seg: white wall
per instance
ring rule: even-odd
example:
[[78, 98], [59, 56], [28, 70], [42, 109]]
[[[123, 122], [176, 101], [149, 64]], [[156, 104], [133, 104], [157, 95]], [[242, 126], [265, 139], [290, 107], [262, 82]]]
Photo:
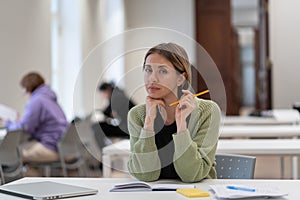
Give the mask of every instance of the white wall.
[[22, 114], [26, 100], [22, 93], [19, 84], [20, 80], [24, 74], [31, 70], [36, 70], [42, 73], [48, 83], [50, 82], [51, 78], [50, 44], [50, 0], [1, 0], [0, 3], [0, 66], [0, 88], [1, 92], [0, 97], [0, 103], [3, 103], [15, 108]]
[[291, 108], [293, 103], [300, 100], [300, 94], [299, 90], [300, 82], [300, 28], [300, 16], [299, 12], [300, 4], [300, 0], [289, 0], [279, 1], [274, 0], [270, 1], [270, 48], [271, 60], [273, 65], [272, 74], [273, 98], [272, 96], [274, 108]]
[[[121, 30], [114, 30], [112, 26], [121, 26], [119, 23], [112, 24], [112, 18], [108, 14], [108, 10], [112, 8], [108, 1], [90, 0], [80, 0], [81, 12], [80, 26], [82, 31], [82, 56], [81, 60], [85, 58], [95, 46], [112, 38], [122, 43], [115, 48], [110, 46], [101, 59], [100, 63], [108, 64], [110, 56], [107, 52], [118, 54], [126, 53], [125, 68], [125, 88], [128, 93], [133, 95], [138, 104], [144, 101], [145, 92], [142, 86], [143, 81], [140, 75], [144, 54], [150, 47], [160, 42], [174, 41], [188, 46], [189, 55], [192, 61], [194, 60], [193, 49], [184, 39], [177, 39], [183, 36], [194, 38], [194, 9], [193, 0], [155, 0], [151, 1], [143, 0], [120, 0], [118, 4], [124, 3], [125, 27], [121, 27], [128, 31], [122, 36], [116, 36]], [[50, 83], [51, 77], [51, 58], [50, 29], [51, 25], [50, 0], [0, 0], [0, 70], [0, 85], [1, 91], [0, 102], [15, 108], [22, 114], [26, 100], [23, 96], [19, 86], [19, 82], [22, 75], [30, 70], [39, 70], [45, 77], [47, 82]], [[300, 68], [299, 69], [300, 36], [300, 16], [297, 9], [300, 5], [299, 0], [287, 0], [283, 1], [270, 1], [270, 50], [273, 67], [273, 102], [275, 108], [290, 108], [293, 102], [300, 101], [300, 95], [298, 91]], [[85, 114], [95, 107], [95, 95], [96, 87], [105, 68], [95, 65], [100, 60], [96, 60], [93, 70], [84, 72], [81, 77], [83, 82], [80, 86], [84, 92], [80, 94], [80, 98], [83, 110], [77, 111]], [[57, 95], [60, 102], [63, 95], [59, 90]], [[60, 78], [64, 79], [65, 75]]]
[[53, 61], [53, 66], [52, 70], [53, 76], [53, 80], [56, 82], [52, 86], [59, 96], [61, 100], [61, 105], [65, 112], [67, 118], [70, 122], [74, 117], [73, 107], [81, 107], [74, 104], [74, 98], [81, 100], [81, 98], [73, 97], [74, 90], [81, 91], [81, 87], [75, 87], [75, 83], [80, 83], [81, 80], [78, 76], [82, 60], [81, 49], [82, 51], [81, 30], [81, 23], [80, 0], [64, 0], [62, 1], [58, 1], [58, 10], [57, 17], [58, 21], [57, 34], [57, 44], [56, 48], [52, 50], [52, 55], [57, 57], [57, 60]]
[[[112, 44], [110, 38], [123, 32], [124, 28], [123, 18], [123, 0], [88, 0], [90, 1], [81, 0], [81, 13], [82, 17], [81, 21], [82, 27], [82, 54], [83, 62], [81, 66], [80, 73], [82, 84], [75, 87], [82, 87], [82, 93], [76, 95], [78, 99], [73, 99], [76, 101], [81, 98], [82, 100], [82, 111], [76, 110], [80, 107], [74, 107], [76, 113], [80, 113], [84, 115], [90, 114], [90, 112], [98, 108], [101, 108], [106, 103], [100, 98], [98, 88], [100, 82], [113, 80], [118, 78], [123, 72], [123, 63], [118, 63], [117, 66], [111, 63], [115, 57], [116, 52], [123, 51], [123, 41], [116, 43], [116, 45]], [[113, 69], [113, 71], [107, 71], [107, 67]]]
[[[106, 80], [115, 80], [118, 86], [123, 87], [129, 96], [134, 95], [134, 100], [138, 103], [144, 102], [145, 92], [142, 85], [143, 81], [141, 74], [142, 70], [141, 66], [146, 50], [155, 45], [161, 42], [175, 42], [185, 46], [193, 63], [194, 59], [194, 45], [193, 41], [194, 35], [194, 7], [193, 0], [166, 0], [162, 1], [156, 0], [152, 1], [144, 0], [119, 0], [114, 2], [107, 0], [100, 1], [96, 0], [86, 1], [82, 0], [81, 4], [82, 20], [81, 18], [82, 30], [82, 53], [83, 63], [80, 74], [82, 81], [82, 93], [81, 95], [84, 114], [87, 114], [94, 109], [101, 106], [98, 101], [99, 99], [97, 89], [99, 82]], [[155, 29], [151, 29], [152, 32], [134, 31], [137, 29], [142, 29], [146, 27], [159, 27]], [[118, 16], [125, 15], [125, 22], [119, 20]], [[170, 7], [170, 12], [166, 13], [166, 7]], [[75, 94], [79, 98], [73, 100], [77, 101], [81, 96]]]

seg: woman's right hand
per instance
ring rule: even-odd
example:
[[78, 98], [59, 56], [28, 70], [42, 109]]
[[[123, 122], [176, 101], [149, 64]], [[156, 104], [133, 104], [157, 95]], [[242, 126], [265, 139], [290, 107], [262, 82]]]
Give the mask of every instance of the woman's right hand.
[[165, 107], [165, 104], [163, 100], [159, 99], [155, 99], [148, 96], [146, 98], [146, 115], [144, 127], [145, 130], [153, 131], [154, 129], [154, 121], [157, 115], [157, 106], [160, 105], [164, 107]]

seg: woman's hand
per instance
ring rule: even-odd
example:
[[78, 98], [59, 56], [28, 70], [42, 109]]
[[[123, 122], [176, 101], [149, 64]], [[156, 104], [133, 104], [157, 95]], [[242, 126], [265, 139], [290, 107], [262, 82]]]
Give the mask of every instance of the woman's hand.
[[163, 100], [159, 99], [154, 99], [148, 96], [147, 95], [146, 102], [146, 115], [144, 127], [145, 130], [153, 131], [154, 129], [154, 121], [157, 115], [157, 106], [160, 105], [164, 107], [165, 107], [165, 104]]
[[177, 133], [184, 131], [188, 128], [187, 127], [186, 119], [191, 113], [195, 108], [196, 106], [193, 94], [189, 91], [187, 90], [182, 90], [183, 94], [180, 99], [179, 103], [176, 108], [176, 112], [175, 116], [177, 127]]

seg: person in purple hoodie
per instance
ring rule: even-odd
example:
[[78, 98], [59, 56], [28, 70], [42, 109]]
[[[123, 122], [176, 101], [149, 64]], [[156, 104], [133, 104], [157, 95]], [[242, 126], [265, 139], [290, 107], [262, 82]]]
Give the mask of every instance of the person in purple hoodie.
[[36, 162], [34, 161], [42, 162], [55, 161], [60, 159], [57, 151], [57, 144], [69, 125], [69, 124], [62, 109], [58, 103], [56, 95], [52, 89], [47, 85], [46, 85], [43, 77], [38, 73], [34, 72], [30, 72], [23, 77], [20, 82], [21, 86], [29, 96], [29, 99], [25, 108], [24, 114], [20, 120], [14, 122], [10, 121], [6, 121], [6, 126], [7, 130], [23, 129], [25, 134], [29, 134], [29, 140], [22, 144], [23, 163], [30, 162]]

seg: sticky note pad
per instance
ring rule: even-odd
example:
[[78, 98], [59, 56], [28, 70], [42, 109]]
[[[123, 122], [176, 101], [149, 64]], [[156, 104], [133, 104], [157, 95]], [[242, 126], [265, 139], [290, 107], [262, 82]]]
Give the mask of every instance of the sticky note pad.
[[176, 192], [181, 194], [187, 197], [207, 197], [211, 195], [207, 192], [197, 188], [180, 188], [176, 190]]

